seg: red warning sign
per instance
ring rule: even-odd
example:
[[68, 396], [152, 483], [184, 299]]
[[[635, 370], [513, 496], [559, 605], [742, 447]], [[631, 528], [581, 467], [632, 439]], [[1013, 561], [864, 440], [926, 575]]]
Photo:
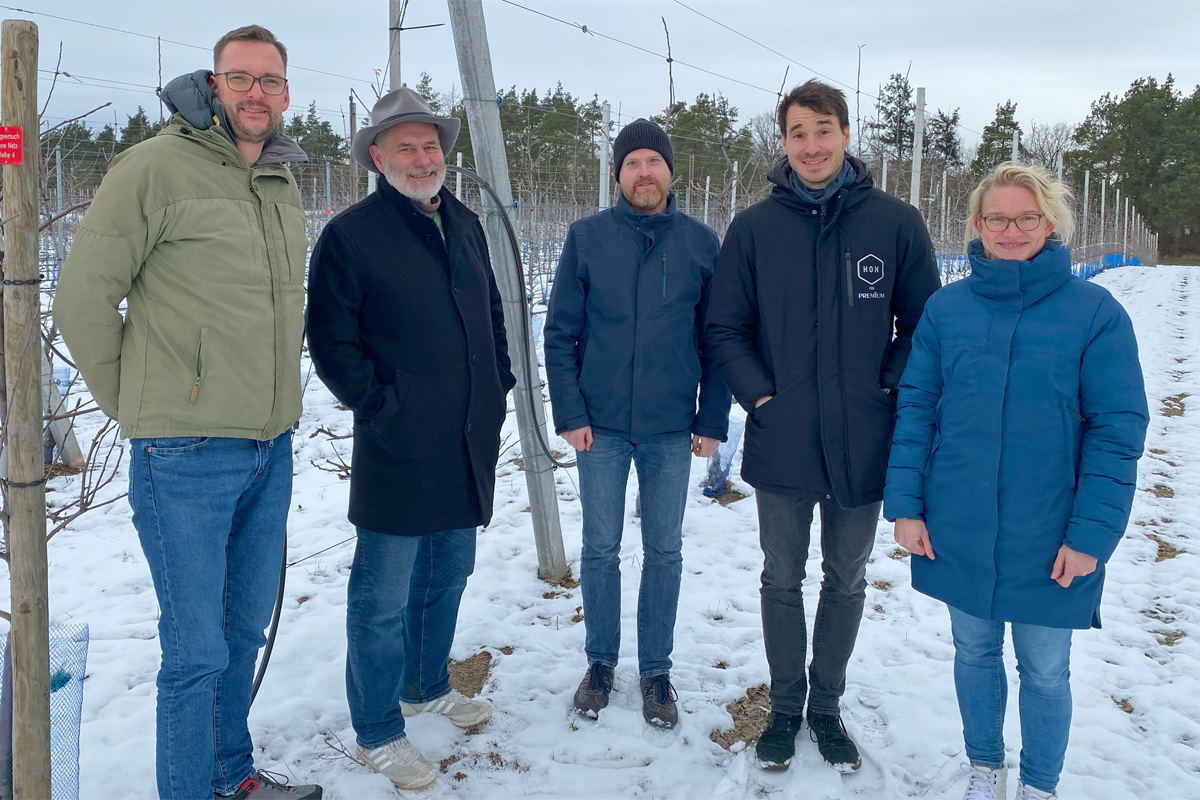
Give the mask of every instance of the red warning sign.
[[17, 165], [23, 163], [23, 129], [18, 126], [0, 126], [0, 164]]

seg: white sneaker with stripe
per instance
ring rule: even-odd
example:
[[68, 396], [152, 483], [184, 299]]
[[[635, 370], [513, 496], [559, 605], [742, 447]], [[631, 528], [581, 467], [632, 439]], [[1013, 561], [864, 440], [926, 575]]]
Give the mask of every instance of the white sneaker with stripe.
[[382, 746], [368, 750], [360, 746], [357, 750], [357, 757], [360, 762], [374, 771], [388, 777], [397, 788], [404, 790], [415, 790], [424, 788], [435, 782], [438, 770], [405, 737]]
[[492, 715], [492, 708], [486, 701], [468, 698], [454, 689], [445, 695], [422, 704], [410, 704], [403, 701], [400, 704], [403, 716], [407, 718], [422, 713], [434, 713], [446, 716], [456, 727], [467, 728], [486, 722]]

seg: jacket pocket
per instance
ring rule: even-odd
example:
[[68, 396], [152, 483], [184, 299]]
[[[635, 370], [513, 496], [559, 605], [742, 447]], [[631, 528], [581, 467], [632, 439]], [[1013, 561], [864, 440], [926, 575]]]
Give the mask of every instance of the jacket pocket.
[[205, 372], [204, 367], [204, 340], [207, 328], [200, 328], [197, 340], [194, 371], [194, 378], [188, 402], [194, 405], [198, 400]]
[[410, 409], [409, 397], [412, 379], [407, 373], [396, 370], [391, 388], [396, 402], [394, 413], [387, 420], [378, 420], [378, 414], [371, 418], [368, 426], [383, 447], [394, 456], [405, 458], [413, 456], [412, 444], [415, 437], [412, 428], [414, 422]]
[[282, 250], [288, 262], [286, 272], [287, 282], [294, 285], [303, 285], [305, 278], [308, 246], [303, 213], [291, 206], [277, 204], [275, 207], [283, 246]]

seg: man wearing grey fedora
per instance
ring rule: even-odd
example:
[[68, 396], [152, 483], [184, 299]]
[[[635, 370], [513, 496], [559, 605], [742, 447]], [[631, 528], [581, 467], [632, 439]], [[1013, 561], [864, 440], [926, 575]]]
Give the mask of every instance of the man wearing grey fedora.
[[351, 146], [355, 161], [381, 176], [375, 192], [330, 220], [313, 251], [308, 287], [308, 342], [315, 370], [332, 393], [354, 413], [354, 441], [348, 517], [358, 534], [348, 589], [346, 685], [359, 760], [403, 789], [419, 789], [435, 781], [437, 771], [405, 737], [405, 718], [422, 712], [440, 714], [462, 729], [485, 722], [492, 714], [487, 702], [466, 697], [451, 688], [447, 668], [461, 597], [474, 566], [477, 528], [490, 522], [501, 428], [506, 416], [506, 395], [515, 383], [508, 356], [501, 300], [492, 274], [484, 233], [477, 216], [444, 188], [445, 158], [458, 136], [459, 120], [438, 117], [417, 93], [405, 87], [383, 96], [371, 111], [372, 125], [358, 132]]

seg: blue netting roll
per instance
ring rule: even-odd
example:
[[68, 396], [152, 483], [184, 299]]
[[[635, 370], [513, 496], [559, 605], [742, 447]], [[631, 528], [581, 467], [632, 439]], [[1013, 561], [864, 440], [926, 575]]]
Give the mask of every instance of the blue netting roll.
[[[51, 800], [77, 800], [79, 796], [79, 746], [83, 696], [83, 687], [89, 638], [88, 625], [53, 625], [49, 631], [50, 655], [51, 778]], [[8, 634], [0, 634], [0, 655], [7, 649]], [[10, 764], [12, 754], [5, 754]]]

